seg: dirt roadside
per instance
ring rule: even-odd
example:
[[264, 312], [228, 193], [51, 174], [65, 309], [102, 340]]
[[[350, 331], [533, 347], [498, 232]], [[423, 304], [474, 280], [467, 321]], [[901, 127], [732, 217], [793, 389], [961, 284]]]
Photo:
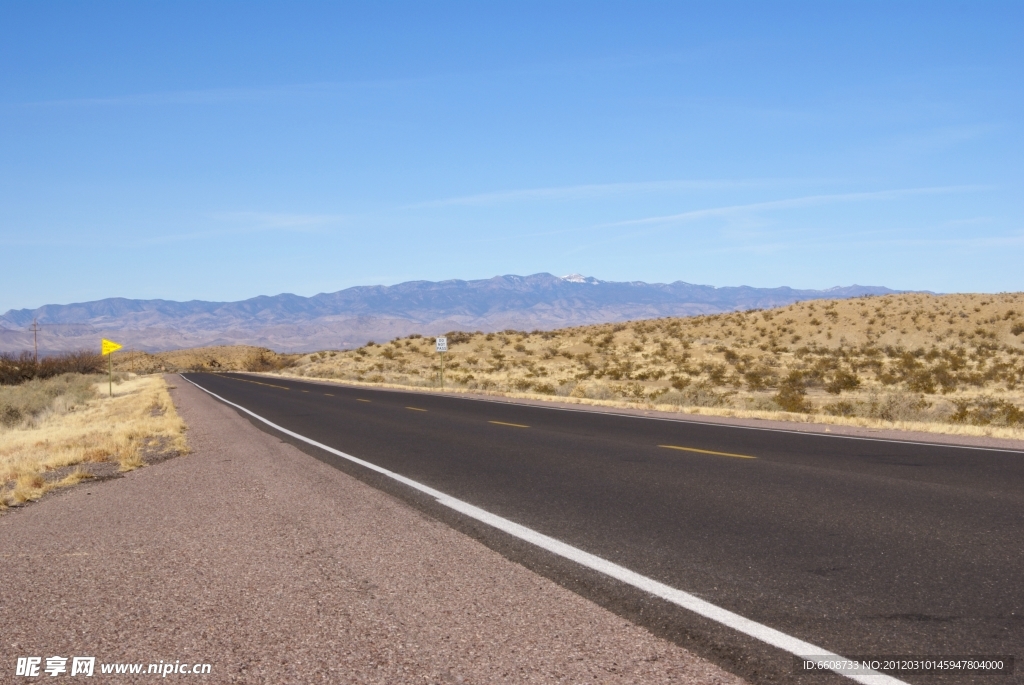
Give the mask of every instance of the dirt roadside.
[[471, 539], [257, 429], [232, 410], [184, 382], [171, 391], [179, 412], [188, 425], [191, 454], [127, 474], [124, 478], [82, 486], [0, 518], [0, 560], [5, 588], [0, 594], [2, 682], [31, 681], [14, 677], [17, 657], [96, 656], [96, 682], [147, 682], [157, 676], [100, 675], [98, 663], [175, 661], [212, 664], [211, 676], [168, 676], [173, 679], [255, 683], [491, 683], [495, 682], [652, 683], [739, 683], [743, 681], [508, 560]]

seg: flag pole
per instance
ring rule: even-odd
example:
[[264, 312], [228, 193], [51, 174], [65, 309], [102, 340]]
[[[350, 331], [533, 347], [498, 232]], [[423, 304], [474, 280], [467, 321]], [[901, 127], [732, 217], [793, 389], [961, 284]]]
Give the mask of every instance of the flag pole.
[[117, 350], [122, 348], [122, 345], [106, 339], [101, 339], [101, 354], [108, 357], [108, 389], [109, 395], [112, 399], [112, 353]]

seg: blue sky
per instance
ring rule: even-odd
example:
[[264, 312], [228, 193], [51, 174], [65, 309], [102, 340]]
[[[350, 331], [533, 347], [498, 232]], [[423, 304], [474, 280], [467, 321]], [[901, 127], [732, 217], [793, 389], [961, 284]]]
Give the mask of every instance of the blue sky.
[[855, 283], [947, 292], [1021, 290], [1024, 267], [1022, 94], [1024, 5], [1017, 3], [814, 2], [810, 3], [444, 3], [0, 2], [0, 310], [112, 297], [227, 300], [288, 292], [309, 295], [357, 285], [542, 272], [578, 272], [603, 279], [818, 288]]

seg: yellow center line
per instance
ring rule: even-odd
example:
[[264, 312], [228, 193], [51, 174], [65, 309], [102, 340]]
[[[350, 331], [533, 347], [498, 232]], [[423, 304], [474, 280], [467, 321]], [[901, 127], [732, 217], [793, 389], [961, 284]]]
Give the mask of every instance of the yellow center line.
[[529, 428], [529, 426], [520, 424], [502, 422], [500, 421], [487, 421], [492, 424], [514, 427], [523, 428]]
[[722, 456], [746, 459], [757, 459], [753, 456], [714, 451], [688, 447], [669, 445], [659, 445], [659, 447], [683, 451]]
[[368, 403], [372, 401], [365, 399], [357, 398], [357, 401]]
[[324, 392], [325, 396], [329, 396], [333, 397], [334, 395], [329, 393], [325, 393]]
[[427, 410], [419, 408], [413, 407], [408, 407], [408, 406], [404, 408], [415, 411], [426, 412]]

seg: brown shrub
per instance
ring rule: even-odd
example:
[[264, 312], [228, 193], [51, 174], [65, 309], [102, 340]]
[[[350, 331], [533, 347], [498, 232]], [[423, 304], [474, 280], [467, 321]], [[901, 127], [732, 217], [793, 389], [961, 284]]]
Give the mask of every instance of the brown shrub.
[[838, 369], [833, 373], [832, 377], [825, 386], [825, 390], [831, 394], [839, 394], [845, 390], [853, 390], [859, 387], [861, 383], [859, 378], [855, 373], [842, 369]]
[[854, 416], [856, 412], [854, 404], [848, 401], [840, 401], [838, 402], [824, 405], [822, 409], [824, 413], [833, 416], [850, 417]]
[[35, 379], [47, 379], [67, 373], [90, 374], [102, 371], [105, 367], [105, 361], [100, 354], [87, 351], [78, 351], [46, 356], [36, 362], [33, 353], [24, 352], [16, 356], [10, 353], [0, 353], [0, 385], [16, 385]]
[[966, 400], [960, 400], [955, 402], [957, 409], [950, 418], [951, 423], [958, 423], [976, 425], [1002, 425], [1011, 426], [1024, 425], [1024, 410], [1005, 400], [983, 397], [973, 402]]
[[780, 386], [778, 392], [773, 399], [784, 411], [799, 413], [810, 413], [812, 408], [806, 397], [806, 390], [803, 375], [797, 371], [792, 371]]
[[294, 366], [295, 360], [291, 358], [279, 355], [270, 350], [262, 349], [255, 352], [246, 359], [242, 365], [244, 370], [252, 372], [260, 372], [277, 371]]

